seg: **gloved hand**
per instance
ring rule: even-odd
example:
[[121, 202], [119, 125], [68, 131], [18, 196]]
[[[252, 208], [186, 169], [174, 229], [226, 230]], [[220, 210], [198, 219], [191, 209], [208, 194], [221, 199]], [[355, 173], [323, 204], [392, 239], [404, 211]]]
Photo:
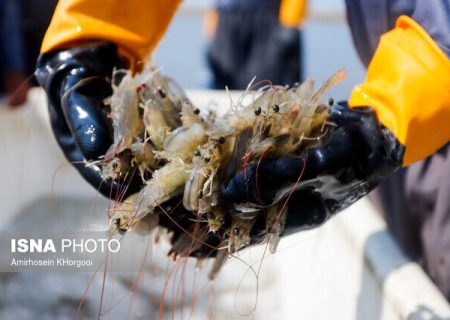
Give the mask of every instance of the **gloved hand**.
[[301, 156], [287, 156], [282, 158], [264, 160], [257, 166], [256, 164], [248, 166], [245, 171], [238, 172], [221, 192], [221, 201], [225, 204], [244, 204], [257, 207], [266, 207], [278, 201], [289, 200], [286, 227], [287, 233], [320, 225], [335, 213], [345, 208], [369, 192], [385, 177], [401, 166], [404, 148], [390, 131], [379, 122], [373, 109], [366, 107], [350, 109], [346, 106], [332, 105], [329, 120], [338, 126], [327, 134], [318, 146], [307, 150]]
[[141, 186], [141, 180], [136, 174], [127, 176], [125, 181], [104, 180], [98, 167], [85, 165], [85, 160], [97, 160], [104, 155], [112, 143], [112, 129], [108, 118], [108, 111], [104, 104], [104, 99], [112, 94], [111, 81], [112, 72], [114, 67], [124, 67], [117, 54], [117, 49], [113, 44], [106, 42], [98, 42], [93, 44], [57, 51], [52, 51], [41, 55], [37, 61], [36, 78], [48, 95], [50, 120], [55, 137], [66, 157], [89, 183], [105, 196], [120, 199], [138, 191]]

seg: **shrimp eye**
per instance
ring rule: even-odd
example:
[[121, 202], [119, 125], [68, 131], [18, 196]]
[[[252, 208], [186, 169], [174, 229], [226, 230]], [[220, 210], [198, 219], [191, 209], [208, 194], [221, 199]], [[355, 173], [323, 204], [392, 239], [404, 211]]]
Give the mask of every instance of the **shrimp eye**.
[[120, 225], [121, 219], [120, 218], [116, 218], [114, 221], [114, 225]]
[[329, 106], [332, 106], [334, 103], [334, 99], [332, 98], [331, 97], [328, 101]]
[[200, 150], [197, 149], [194, 154], [194, 156], [200, 156], [201, 155]]
[[119, 228], [119, 230], [118, 230], [120, 234], [123, 234], [128, 230], [124, 228]]
[[236, 227], [235, 229], [234, 227], [232, 231], [234, 236], [239, 236], [240, 232], [240, 229]]
[[200, 109], [196, 108], [193, 110], [194, 114], [198, 115], [199, 113], [200, 115]]
[[203, 192], [201, 189], [198, 193], [198, 197], [200, 200], [203, 196]]
[[158, 92], [161, 98], [165, 98], [166, 96], [165, 92], [160, 88], [159, 87]]
[[262, 111], [260, 107], [259, 107], [255, 109], [255, 115], [258, 116], [260, 115]]
[[209, 157], [205, 157], [207, 158], [204, 158], [204, 161], [207, 163], [209, 163], [211, 159]]
[[218, 142], [221, 144], [225, 143], [225, 137], [222, 136], [218, 138]]
[[272, 106], [272, 109], [275, 111], [273, 112], [277, 112], [275, 113], [279, 112], [280, 108], [279, 105], [276, 104]]

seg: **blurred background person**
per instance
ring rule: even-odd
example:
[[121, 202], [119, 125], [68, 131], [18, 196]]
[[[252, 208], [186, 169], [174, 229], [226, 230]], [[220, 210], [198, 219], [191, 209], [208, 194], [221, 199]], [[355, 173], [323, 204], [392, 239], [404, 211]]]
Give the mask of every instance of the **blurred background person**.
[[207, 56], [208, 63], [212, 74], [211, 89], [223, 89], [227, 86], [233, 90], [245, 89], [252, 78], [256, 76], [256, 81], [269, 80], [275, 84], [285, 84], [292, 85], [296, 82], [301, 81], [303, 72], [302, 61], [302, 44], [300, 27], [304, 21], [306, 10], [306, 0], [216, 0], [215, 8], [207, 13], [205, 21], [205, 32], [212, 40]]
[[0, 91], [2, 96], [6, 96], [6, 103], [11, 106], [17, 106], [23, 104], [26, 100], [26, 96], [29, 86], [26, 80], [26, 75], [24, 61], [24, 51], [21, 31], [20, 28], [20, 17], [17, 2], [10, 0], [5, 0], [0, 2], [0, 71], [1, 75]]
[[9, 0], [2, 0], [0, 4], [0, 72], [1, 76], [0, 83], [0, 95], [6, 97], [6, 103], [10, 106], [19, 106], [26, 102], [28, 89], [32, 86], [38, 86], [33, 76], [35, 68], [35, 63], [40, 51], [40, 46], [58, 0], [23, 0], [19, 1]]
[[[26, 74], [30, 75], [34, 74], [37, 58], [40, 52], [40, 48], [46, 31], [51, 20], [55, 8], [59, 0], [16, 0], [19, 9], [21, 22], [20, 28], [23, 41], [23, 46], [25, 54], [24, 57], [24, 63]], [[33, 76], [32, 81], [32, 85], [38, 85]]]

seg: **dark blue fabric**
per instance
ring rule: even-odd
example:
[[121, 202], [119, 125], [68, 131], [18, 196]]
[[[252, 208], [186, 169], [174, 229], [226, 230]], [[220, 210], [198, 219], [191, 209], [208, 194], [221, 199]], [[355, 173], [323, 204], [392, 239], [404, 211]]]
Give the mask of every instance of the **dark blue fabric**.
[[280, 4], [280, 0], [216, 0], [216, 7], [220, 10], [248, 9], [251, 10], [265, 9], [269, 7], [274, 8], [278, 8]]
[[12, 71], [23, 72], [25, 68], [24, 63], [24, 56], [22, 38], [20, 30], [21, 27], [20, 22], [20, 17], [15, 0], [1, 0], [0, 3], [0, 72]]
[[273, 10], [219, 10], [219, 19], [216, 31], [208, 52], [208, 63], [212, 72], [212, 79], [211, 88], [223, 90], [227, 85], [229, 89], [244, 90], [255, 75], [257, 83], [262, 80], [271, 80], [273, 84], [291, 85], [301, 80], [302, 59], [301, 40], [301, 32], [295, 28], [285, 28], [280, 25], [278, 19], [278, 7]]
[[364, 64], [368, 65], [376, 49], [381, 35], [393, 28], [398, 17], [402, 15], [406, 15], [411, 17], [421, 25], [432, 37], [446, 54], [450, 57], [450, 0], [346, 0], [348, 21], [351, 28], [355, 45]]

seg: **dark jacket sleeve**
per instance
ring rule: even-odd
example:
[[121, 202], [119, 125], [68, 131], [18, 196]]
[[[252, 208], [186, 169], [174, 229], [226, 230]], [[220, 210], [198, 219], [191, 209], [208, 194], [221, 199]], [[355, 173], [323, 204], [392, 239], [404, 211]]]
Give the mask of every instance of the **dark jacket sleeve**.
[[354, 42], [360, 57], [364, 64], [368, 66], [378, 45], [381, 35], [394, 28], [397, 18], [402, 15], [406, 15], [412, 18], [422, 26], [446, 54], [450, 58], [450, 0], [431, 1], [427, 0], [346, 0], [348, 21], [350, 26]]

